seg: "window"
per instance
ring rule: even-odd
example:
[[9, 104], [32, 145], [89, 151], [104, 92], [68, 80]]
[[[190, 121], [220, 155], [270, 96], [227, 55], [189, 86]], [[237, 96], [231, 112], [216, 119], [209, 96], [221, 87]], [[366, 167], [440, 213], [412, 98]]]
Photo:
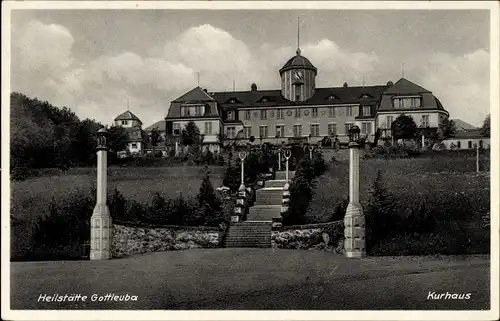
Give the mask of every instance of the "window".
[[329, 124], [328, 125], [328, 135], [331, 136], [336, 136], [337, 134], [337, 130], [336, 125], [335, 123], [331, 123]]
[[244, 135], [246, 139], [250, 138], [252, 135], [252, 127], [250, 126], [246, 126], [248, 127], [244, 127]]
[[421, 98], [419, 97], [409, 97], [405, 98], [395, 98], [394, 101], [394, 107], [397, 109], [402, 109], [417, 108], [421, 107]]
[[370, 116], [371, 114], [371, 107], [369, 106], [363, 106], [363, 116]]
[[136, 149], [137, 147], [137, 143], [132, 143], [131, 146], [131, 148]]
[[312, 108], [312, 117], [318, 117], [318, 108]]
[[293, 126], [294, 133], [294, 137], [302, 137], [302, 125], [298, 124], [297, 124]]
[[352, 109], [352, 107], [346, 107], [346, 115], [349, 116], [353, 116]]
[[189, 106], [185, 106], [181, 107], [181, 116], [200, 116], [203, 114], [204, 110], [204, 106], [200, 105], [187, 105]]
[[212, 122], [205, 122], [205, 135], [209, 135], [212, 134]]
[[354, 125], [351, 123], [345, 123], [345, 134], [348, 135], [350, 128]]
[[181, 133], [180, 123], [173, 123], [173, 135], [175, 136], [179, 136]]
[[422, 115], [421, 122], [421, 126], [424, 127], [429, 127], [429, 115]]
[[362, 134], [371, 135], [372, 131], [372, 123], [370, 122], [363, 122], [361, 128], [361, 132]]
[[250, 120], [251, 118], [251, 111], [245, 111], [245, 118], [246, 120]]
[[392, 127], [393, 117], [394, 116], [386, 116], [386, 128], [389, 129]]
[[461, 142], [459, 141], [457, 141], [457, 148], [460, 149], [461, 147]]
[[329, 117], [336, 117], [335, 108], [336, 107], [329, 107]]
[[468, 141], [468, 148], [471, 149], [472, 147], [472, 141]]
[[267, 119], [267, 110], [261, 110], [260, 113], [260, 118], [263, 120]]
[[226, 136], [230, 139], [235, 138], [236, 134], [235, 127], [227, 127], [226, 130]]
[[268, 137], [268, 126], [262, 125], [261, 125], [259, 129], [260, 129], [259, 132], [260, 136], [258, 136], [264, 138]]
[[300, 84], [296, 84], [295, 87], [296, 101], [300, 101], [301, 99], [301, 86]]
[[319, 124], [311, 124], [310, 127], [310, 132], [311, 136], [319, 136]]
[[284, 137], [284, 125], [276, 125], [276, 137]]
[[126, 120], [122, 120], [121, 123], [123, 125], [128, 125], [128, 121]]
[[296, 108], [295, 111], [295, 118], [300, 118], [301, 116], [301, 112], [299, 108]]
[[278, 109], [277, 112], [277, 119], [284, 119], [284, 110], [282, 109]]
[[235, 120], [235, 115], [234, 111], [228, 111], [227, 114], [227, 120], [231, 120], [229, 121]]
[[331, 94], [328, 98], [328, 100], [332, 100], [336, 99], [336, 96], [332, 95]]

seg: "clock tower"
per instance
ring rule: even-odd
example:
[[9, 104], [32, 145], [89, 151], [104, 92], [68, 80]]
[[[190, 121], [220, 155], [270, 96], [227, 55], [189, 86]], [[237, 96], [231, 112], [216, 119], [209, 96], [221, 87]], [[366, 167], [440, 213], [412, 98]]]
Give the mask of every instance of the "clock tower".
[[314, 95], [315, 89], [315, 78], [317, 74], [317, 70], [307, 58], [301, 55], [301, 50], [298, 48], [295, 56], [289, 59], [279, 71], [281, 79], [281, 92], [283, 97], [291, 101], [298, 102], [307, 100]]

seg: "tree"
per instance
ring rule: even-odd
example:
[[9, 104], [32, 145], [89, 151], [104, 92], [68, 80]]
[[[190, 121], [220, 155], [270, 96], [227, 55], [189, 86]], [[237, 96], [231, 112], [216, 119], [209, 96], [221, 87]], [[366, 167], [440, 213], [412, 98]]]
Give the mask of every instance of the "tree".
[[162, 139], [161, 136], [161, 134], [157, 127], [153, 127], [155, 128], [152, 128], [150, 136], [151, 142], [151, 144], [153, 148], [153, 155], [155, 152], [155, 148]]
[[195, 121], [189, 121], [186, 125], [181, 134], [181, 141], [184, 146], [188, 146], [196, 144], [199, 144], [200, 140], [200, 131], [199, 129], [194, 122]]
[[485, 137], [490, 137], [490, 118], [491, 118], [490, 114], [488, 114], [483, 122], [483, 124], [481, 128], [481, 135], [483, 135]]
[[417, 131], [417, 126], [414, 121], [412, 117], [402, 114], [395, 119], [391, 125], [391, 130], [392, 134], [395, 139], [414, 139], [416, 135]]
[[108, 140], [107, 138], [108, 146], [110, 152], [115, 153], [122, 151], [126, 149], [128, 144], [128, 134], [125, 128], [124, 128], [120, 126], [112, 126], [107, 130], [107, 134]]
[[450, 118], [445, 118], [441, 121], [440, 126], [442, 134], [445, 138], [450, 138], [455, 136], [456, 132], [456, 126], [454, 121], [449, 119]]

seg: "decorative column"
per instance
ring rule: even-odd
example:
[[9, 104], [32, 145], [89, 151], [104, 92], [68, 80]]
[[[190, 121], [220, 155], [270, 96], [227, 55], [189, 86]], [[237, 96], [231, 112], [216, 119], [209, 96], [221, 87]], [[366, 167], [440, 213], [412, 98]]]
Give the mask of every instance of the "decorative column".
[[424, 148], [425, 148], [425, 137], [423, 133], [422, 132], [421, 143], [422, 144], [421, 147]]
[[246, 211], [247, 196], [246, 189], [244, 183], [244, 160], [246, 157], [246, 151], [245, 153], [244, 151], [239, 153], [239, 157], [241, 161], [241, 184], [238, 190], [238, 194], [234, 211], [234, 215], [231, 217], [231, 221], [234, 222], [239, 222], [241, 218], [245, 217]]
[[349, 131], [349, 151], [350, 155], [349, 172], [349, 202], [344, 220], [344, 224], [345, 228], [344, 232], [345, 236], [345, 256], [351, 258], [361, 258], [366, 256], [365, 241], [365, 219], [362, 207], [359, 201], [359, 159], [360, 149], [359, 136], [360, 130], [358, 126], [353, 126]]
[[91, 217], [91, 233], [90, 256], [90, 260], [106, 260], [111, 258], [110, 250], [111, 244], [111, 240], [112, 222], [106, 202], [107, 202], [107, 144], [106, 140], [107, 132], [105, 128], [101, 128], [97, 133], [97, 201]]

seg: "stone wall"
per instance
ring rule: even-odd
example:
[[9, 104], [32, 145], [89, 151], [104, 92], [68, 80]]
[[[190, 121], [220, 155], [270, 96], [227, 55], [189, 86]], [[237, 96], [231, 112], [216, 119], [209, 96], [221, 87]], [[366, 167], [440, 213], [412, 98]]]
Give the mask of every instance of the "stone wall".
[[112, 240], [111, 249], [112, 257], [116, 258], [128, 256], [141, 253], [199, 248], [214, 248], [219, 247], [226, 227], [198, 227], [172, 226], [152, 225], [137, 223], [113, 222]]
[[290, 249], [298, 249], [317, 250], [328, 251], [338, 253], [343, 253], [344, 244], [344, 225], [342, 221], [341, 221], [327, 223], [304, 225], [273, 227], [272, 231], [271, 242], [273, 248]]

